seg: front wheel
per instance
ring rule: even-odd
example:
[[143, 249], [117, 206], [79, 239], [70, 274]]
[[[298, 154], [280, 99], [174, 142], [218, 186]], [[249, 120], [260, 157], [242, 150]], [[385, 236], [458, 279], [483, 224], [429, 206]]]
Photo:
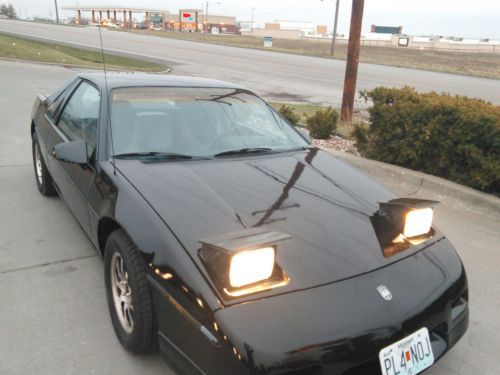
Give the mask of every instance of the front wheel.
[[57, 194], [57, 193], [53, 185], [53, 181], [51, 176], [42, 157], [40, 145], [37, 134], [35, 133], [32, 140], [32, 149], [34, 169], [36, 180], [37, 186], [39, 191], [42, 195], [49, 196], [53, 196]]
[[156, 337], [150, 286], [146, 276], [146, 270], [144, 262], [137, 248], [126, 234], [121, 230], [117, 230], [110, 235], [106, 243], [104, 260], [106, 289], [108, 305], [114, 330], [123, 347], [134, 353], [145, 353], [153, 349]]

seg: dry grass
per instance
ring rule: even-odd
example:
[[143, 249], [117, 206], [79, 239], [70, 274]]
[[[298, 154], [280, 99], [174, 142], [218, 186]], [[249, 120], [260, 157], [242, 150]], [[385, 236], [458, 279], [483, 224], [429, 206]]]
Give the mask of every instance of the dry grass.
[[[95, 68], [102, 68], [102, 56], [100, 52], [91, 51], [54, 44], [47, 43], [0, 34], [0, 57], [24, 60], [55, 63], [66, 65], [74, 65]], [[134, 71], [157, 72], [163, 71], [167, 68], [162, 65], [124, 57], [109, 54], [105, 54], [106, 67], [113, 69]]]
[[[500, 54], [495, 55], [480, 53], [456, 52], [438, 51], [388, 47], [362, 46], [360, 58], [361, 62], [442, 72], [500, 79]], [[158, 32], [143, 30], [129, 30], [130, 32], [148, 34], [171, 38], [257, 49], [270, 50], [269, 48], [264, 48], [262, 38], [248, 36], [228, 35], [217, 35], [177, 32]], [[326, 41], [273, 39], [273, 51], [292, 53], [297, 54], [330, 58], [330, 43]], [[347, 49], [346, 45], [338, 44], [335, 59], [345, 59]]]

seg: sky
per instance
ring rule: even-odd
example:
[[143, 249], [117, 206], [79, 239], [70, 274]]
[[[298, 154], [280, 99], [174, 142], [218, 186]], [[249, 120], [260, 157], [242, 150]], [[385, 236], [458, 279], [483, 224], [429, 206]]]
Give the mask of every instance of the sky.
[[[403, 26], [403, 32], [412, 35], [439, 35], [474, 38], [485, 38], [500, 39], [500, 0], [365, 0], [365, 7], [363, 23], [363, 32], [368, 32], [372, 24], [388, 26]], [[331, 30], [333, 24], [335, 0], [219, 0], [220, 4], [213, 4], [217, 1], [212, 1], [208, 13], [236, 16], [238, 20], [251, 20], [252, 7], [255, 7], [255, 20], [262, 25], [268, 21], [277, 20], [310, 21], [328, 25]], [[140, 7], [148, 7], [168, 10], [174, 13], [180, 8], [200, 8], [205, 2], [198, 0], [57, 0], [59, 7], [81, 5]], [[9, 2], [14, 6], [21, 17], [32, 17], [36, 15], [55, 18], [54, 0], [0, 0], [4, 3]], [[348, 33], [352, 0], [340, 0], [340, 7], [338, 33]], [[63, 17], [74, 16], [73, 12], [61, 12]]]

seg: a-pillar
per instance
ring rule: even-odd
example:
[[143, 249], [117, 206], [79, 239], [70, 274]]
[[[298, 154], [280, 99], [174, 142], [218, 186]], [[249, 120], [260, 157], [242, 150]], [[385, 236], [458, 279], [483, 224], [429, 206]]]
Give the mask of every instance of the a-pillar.
[[126, 29], [128, 28], [127, 21], [127, 14], [126, 10], [123, 10], [123, 28]]
[[77, 24], [80, 25], [81, 23], [81, 10], [77, 10]]
[[129, 18], [130, 28], [133, 28], [132, 19], [132, 11], [129, 11]]
[[95, 23], [95, 10], [92, 10], [91, 14], [92, 12], [92, 23]]
[[117, 21], [117, 15], [116, 10], [113, 10], [113, 21], [116, 25]]

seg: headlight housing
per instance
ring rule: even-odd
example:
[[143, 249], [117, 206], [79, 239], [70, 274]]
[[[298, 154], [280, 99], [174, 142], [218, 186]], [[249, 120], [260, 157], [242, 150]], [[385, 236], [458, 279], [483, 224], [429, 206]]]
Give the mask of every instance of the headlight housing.
[[440, 202], [429, 200], [410, 198], [398, 198], [387, 202], [379, 203], [379, 210], [370, 218], [380, 244], [386, 257], [394, 255], [409, 248], [412, 245], [418, 245], [433, 237], [435, 232], [432, 227], [433, 215], [433, 208]]
[[285, 285], [289, 282], [289, 278], [276, 262], [277, 243], [289, 239], [290, 235], [258, 228], [254, 228], [201, 240], [202, 246], [199, 255], [214, 283], [227, 297], [237, 297], [270, 289]]

